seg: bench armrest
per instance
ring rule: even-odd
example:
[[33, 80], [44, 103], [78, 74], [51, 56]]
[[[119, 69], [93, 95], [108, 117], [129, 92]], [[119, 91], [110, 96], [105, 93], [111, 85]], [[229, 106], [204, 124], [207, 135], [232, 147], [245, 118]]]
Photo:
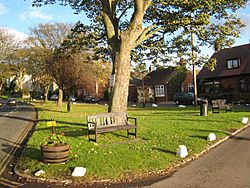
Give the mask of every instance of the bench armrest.
[[88, 129], [90, 130], [92, 127], [96, 127], [96, 122], [87, 122]]
[[127, 122], [129, 119], [133, 119], [134, 121], [134, 125], [137, 125], [137, 118], [133, 117], [131, 117], [127, 116]]

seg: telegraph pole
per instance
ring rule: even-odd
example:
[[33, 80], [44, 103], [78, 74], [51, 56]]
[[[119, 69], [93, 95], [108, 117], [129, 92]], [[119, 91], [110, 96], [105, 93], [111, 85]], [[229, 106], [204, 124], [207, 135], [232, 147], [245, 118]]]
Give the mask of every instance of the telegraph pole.
[[191, 44], [192, 50], [191, 54], [193, 70], [193, 81], [194, 97], [194, 106], [197, 106], [197, 87], [196, 76], [196, 72], [195, 59], [196, 61], [194, 46], [194, 33], [192, 29], [191, 32]]

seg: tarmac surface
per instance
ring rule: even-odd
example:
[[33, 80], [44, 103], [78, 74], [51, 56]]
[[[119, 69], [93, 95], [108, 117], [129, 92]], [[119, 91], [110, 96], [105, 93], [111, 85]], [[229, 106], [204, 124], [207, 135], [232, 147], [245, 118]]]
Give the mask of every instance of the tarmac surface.
[[13, 170], [14, 164], [19, 155], [22, 150], [22, 143], [27, 137], [34, 124], [35, 120], [35, 111], [33, 107], [17, 101], [17, 105], [11, 106], [6, 105], [6, 101], [0, 99], [2, 105], [0, 108], [0, 188], [5, 187], [3, 188], [12, 187], [18, 187], [22, 185], [21, 183], [17, 182], [18, 177], [14, 175]]

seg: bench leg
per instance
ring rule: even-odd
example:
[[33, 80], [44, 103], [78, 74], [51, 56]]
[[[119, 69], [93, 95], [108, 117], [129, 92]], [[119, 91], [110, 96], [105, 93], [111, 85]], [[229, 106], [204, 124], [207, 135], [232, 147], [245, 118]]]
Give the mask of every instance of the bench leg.
[[88, 129], [88, 139], [90, 142], [90, 131]]
[[97, 144], [97, 133], [95, 131], [95, 141]]
[[212, 113], [219, 113], [219, 108], [212, 108]]
[[136, 139], [137, 137], [137, 128], [135, 128], [135, 132], [133, 133], [134, 132], [129, 132], [129, 129], [127, 129], [127, 137], [129, 137], [129, 135], [134, 135]]

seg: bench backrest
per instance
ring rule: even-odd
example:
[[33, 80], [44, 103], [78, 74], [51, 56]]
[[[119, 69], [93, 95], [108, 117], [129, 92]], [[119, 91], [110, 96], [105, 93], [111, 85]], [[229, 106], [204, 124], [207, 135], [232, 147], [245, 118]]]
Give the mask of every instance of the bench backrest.
[[215, 107], [219, 107], [219, 101], [217, 100], [212, 100], [212, 106]]
[[119, 112], [115, 113], [109, 113], [101, 114], [90, 116], [87, 117], [87, 122], [92, 122], [96, 124], [96, 126], [100, 126], [115, 125], [127, 124], [127, 113]]
[[212, 100], [212, 103], [213, 107], [224, 107], [226, 104], [226, 100], [224, 99], [220, 99], [216, 100]]

